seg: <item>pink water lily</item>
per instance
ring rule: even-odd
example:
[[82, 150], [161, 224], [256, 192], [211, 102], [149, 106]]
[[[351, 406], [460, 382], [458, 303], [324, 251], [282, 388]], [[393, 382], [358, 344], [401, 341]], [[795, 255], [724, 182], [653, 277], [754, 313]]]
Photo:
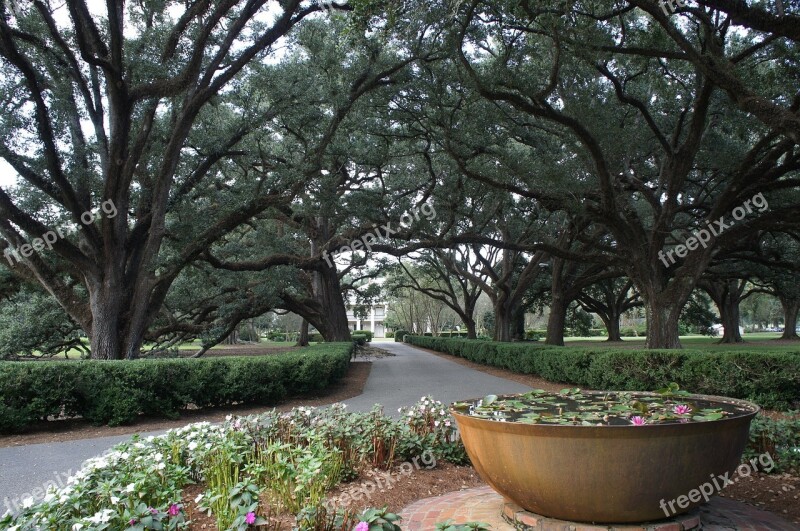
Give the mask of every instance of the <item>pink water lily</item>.
[[641, 426], [645, 425], [647, 421], [642, 417], [640, 416], [635, 416], [630, 419], [633, 425], [640, 426]]
[[249, 525], [253, 525], [256, 521], [256, 516], [254, 512], [248, 512], [245, 517], [245, 522]]
[[676, 405], [673, 410], [674, 413], [678, 415], [682, 415], [690, 413], [692, 410], [690, 406], [686, 405]]

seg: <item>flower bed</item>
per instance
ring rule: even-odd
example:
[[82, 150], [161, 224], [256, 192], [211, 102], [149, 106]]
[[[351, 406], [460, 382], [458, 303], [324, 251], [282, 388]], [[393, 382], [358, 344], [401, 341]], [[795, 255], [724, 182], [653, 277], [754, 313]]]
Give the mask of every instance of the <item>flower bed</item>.
[[[0, 527], [18, 531], [42, 529], [64, 531], [191, 529], [182, 500], [182, 489], [195, 482], [204, 485], [204, 491], [195, 501], [200, 508], [213, 514], [220, 529], [244, 530], [256, 525], [260, 529], [281, 529], [279, 516], [293, 515], [298, 530], [397, 530], [398, 516], [375, 507], [358, 514], [327, 504], [326, 492], [338, 483], [358, 477], [362, 470], [372, 467], [387, 469], [400, 462], [411, 462], [424, 454], [457, 463], [466, 461], [466, 454], [444, 405], [426, 397], [415, 406], [401, 410], [400, 420], [387, 417], [378, 408], [368, 413], [348, 413], [342, 404], [323, 409], [298, 407], [287, 413], [272, 412], [247, 418], [232, 418], [220, 425], [201, 423], [170, 431], [161, 436], [122, 443], [103, 456], [88, 460], [63, 490], [51, 487], [42, 503], [28, 504], [16, 517], [9, 514], [0, 519]], [[477, 523], [469, 529], [481, 529]]]

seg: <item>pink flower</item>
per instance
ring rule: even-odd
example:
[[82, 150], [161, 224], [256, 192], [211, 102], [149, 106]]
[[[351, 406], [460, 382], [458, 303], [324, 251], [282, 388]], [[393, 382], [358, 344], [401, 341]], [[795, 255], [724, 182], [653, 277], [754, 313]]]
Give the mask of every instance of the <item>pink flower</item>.
[[128, 523], [129, 523], [129, 526], [132, 526], [136, 524], [137, 523], [136, 519], [130, 519]]
[[167, 513], [170, 517], [174, 517], [178, 515], [179, 514], [181, 510], [179, 505], [175, 504], [171, 504], [167, 512]]
[[248, 512], [245, 517], [245, 522], [249, 525], [253, 525], [256, 521], [256, 516], [254, 512]]
[[673, 410], [674, 413], [678, 415], [682, 415], [687, 414], [691, 412], [691, 407], [687, 405], [676, 405]]
[[633, 424], [634, 425], [638, 426], [642, 426], [646, 424], [646, 420], [643, 417], [639, 416], [635, 416], [630, 419]]
[[148, 511], [149, 510], [152, 515], [158, 514], [158, 510], [152, 507], [148, 507]]
[[354, 529], [354, 531], [369, 531], [369, 524], [366, 522], [362, 521], [358, 523]]

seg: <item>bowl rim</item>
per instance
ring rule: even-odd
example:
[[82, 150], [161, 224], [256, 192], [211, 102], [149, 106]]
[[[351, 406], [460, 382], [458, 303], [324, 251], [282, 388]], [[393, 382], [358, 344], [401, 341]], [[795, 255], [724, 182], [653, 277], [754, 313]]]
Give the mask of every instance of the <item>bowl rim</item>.
[[[646, 429], [650, 430], [667, 428], [671, 429], [682, 426], [694, 426], [736, 421], [754, 417], [763, 410], [758, 404], [745, 400], [715, 395], [694, 394], [682, 395], [684, 398], [717, 402], [750, 408], [750, 411], [714, 420], [681, 424], [677, 423], [648, 424], [637, 426], [632, 424], [626, 425], [589, 425], [575, 424], [527, 423], [502, 421], [490, 418], [478, 417], [463, 413], [454, 407], [455, 403], [470, 402], [476, 402], [484, 397], [467, 399], [452, 403], [448, 407], [449, 412], [457, 419], [461, 418], [492, 423], [507, 426], [520, 426], [553, 429], [626, 429], [635, 428], [639, 430]], [[580, 390], [585, 394], [601, 394], [628, 393], [641, 396], [649, 396], [660, 397], [665, 395], [650, 391], [608, 391]], [[499, 399], [520, 396], [527, 393], [512, 393], [508, 394], [496, 395]], [[548, 394], [558, 395], [558, 393], [548, 392]]]

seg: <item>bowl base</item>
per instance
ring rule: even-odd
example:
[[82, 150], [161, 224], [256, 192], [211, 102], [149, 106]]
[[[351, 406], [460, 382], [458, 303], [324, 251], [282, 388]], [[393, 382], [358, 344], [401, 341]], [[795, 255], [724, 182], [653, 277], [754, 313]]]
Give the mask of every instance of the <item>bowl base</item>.
[[519, 531], [564, 531], [568, 530], [581, 531], [689, 531], [702, 529], [702, 523], [696, 511], [667, 518], [658, 521], [632, 524], [593, 524], [561, 520], [538, 515], [524, 509], [512, 502], [506, 501], [503, 510], [503, 519]]

